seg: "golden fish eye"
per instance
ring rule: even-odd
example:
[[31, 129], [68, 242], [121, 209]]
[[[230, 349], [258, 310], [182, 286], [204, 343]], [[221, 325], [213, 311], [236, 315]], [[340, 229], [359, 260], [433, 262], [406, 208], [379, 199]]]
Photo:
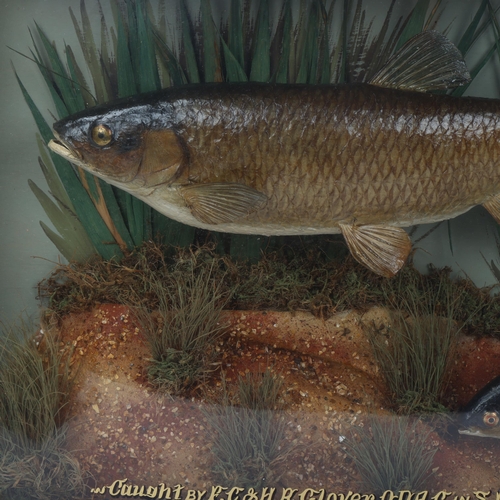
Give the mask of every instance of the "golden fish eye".
[[113, 134], [111, 129], [107, 126], [103, 124], [99, 124], [94, 126], [91, 132], [91, 137], [94, 143], [99, 146], [106, 146], [111, 142], [113, 138]]
[[492, 427], [496, 426], [499, 422], [499, 417], [496, 412], [486, 412], [483, 417], [483, 421], [486, 426]]

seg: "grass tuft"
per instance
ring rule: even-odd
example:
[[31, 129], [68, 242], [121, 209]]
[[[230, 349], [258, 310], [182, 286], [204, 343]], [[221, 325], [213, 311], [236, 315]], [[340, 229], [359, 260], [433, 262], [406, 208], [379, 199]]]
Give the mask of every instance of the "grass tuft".
[[188, 264], [190, 268], [174, 274], [168, 281], [163, 281], [153, 273], [148, 276], [146, 288], [158, 299], [158, 310], [152, 315], [146, 308], [136, 309], [137, 316], [141, 324], [152, 354], [148, 370], [149, 381], [161, 390], [171, 394], [177, 394], [187, 391], [203, 381], [206, 375], [213, 370], [212, 363], [215, 357], [215, 342], [222, 333], [224, 326], [220, 320], [220, 313], [229, 299], [229, 295], [222, 282], [218, 282], [213, 261], [210, 267], [197, 268]]
[[437, 448], [429, 448], [428, 441], [431, 430], [426, 430], [418, 420], [412, 420], [408, 417], [384, 417], [372, 415], [368, 418], [365, 427], [357, 427], [353, 435], [346, 440], [347, 454], [352, 458], [366, 488], [375, 495], [380, 495], [388, 489], [396, 494], [404, 490], [415, 491], [420, 491], [430, 475], [430, 470]]
[[257, 489], [269, 484], [275, 484], [281, 476], [279, 465], [293, 449], [293, 445], [285, 441], [286, 422], [281, 411], [282, 408], [278, 398], [282, 385], [282, 379], [272, 373], [267, 369], [263, 374], [250, 374], [238, 378], [236, 394], [231, 398], [224, 380], [223, 385], [223, 394], [221, 404], [215, 405], [204, 411], [208, 422], [213, 443], [212, 448], [214, 459], [214, 473], [218, 481], [230, 487], [234, 486]]
[[437, 288], [428, 283], [419, 288], [417, 279], [398, 290], [391, 290], [387, 300], [392, 306], [390, 325], [381, 329], [374, 325], [368, 329], [369, 339], [377, 362], [396, 403], [399, 412], [403, 413], [443, 411], [445, 407], [439, 403], [446, 385], [449, 366], [460, 328], [454, 321], [456, 307], [459, 303], [459, 298], [454, 298], [449, 289], [445, 289], [446, 281], [439, 281]]
[[21, 320], [17, 325], [2, 325], [0, 352], [0, 493], [7, 498], [38, 499], [81, 498], [85, 490], [83, 475], [78, 463], [65, 448], [67, 407], [73, 380], [73, 374], [70, 366], [71, 350], [60, 350], [57, 334], [54, 326], [47, 326], [39, 345], [32, 336], [33, 329], [31, 324]]

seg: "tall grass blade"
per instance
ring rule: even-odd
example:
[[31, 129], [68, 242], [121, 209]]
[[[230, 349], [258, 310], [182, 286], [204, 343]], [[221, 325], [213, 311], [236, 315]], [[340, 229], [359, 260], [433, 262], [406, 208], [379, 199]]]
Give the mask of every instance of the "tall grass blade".
[[85, 261], [96, 253], [94, 248], [74, 213], [65, 207], [59, 207], [32, 181], [28, 180], [30, 188], [38, 200], [50, 220], [61, 236], [66, 248], [63, 254], [66, 259], [71, 260]]
[[66, 72], [66, 70], [55, 48], [50, 42], [45, 34], [37, 24], [35, 23], [41, 42], [48, 57], [50, 68], [54, 71], [50, 73], [46, 70], [44, 73], [48, 76], [49, 81], [60, 94], [64, 105], [66, 114], [61, 116], [62, 117], [80, 110], [78, 107], [78, 101], [76, 97], [76, 93]]
[[57, 201], [60, 207], [64, 206], [74, 212], [74, 208], [64, 187], [60, 179], [59, 178], [45, 146], [39, 134], [36, 134], [37, 143], [40, 155], [39, 159], [39, 163], [51, 194]]
[[402, 33], [395, 48], [396, 52], [400, 48], [411, 38], [422, 31], [426, 20], [426, 16], [429, 6], [430, 0], [418, 0], [409, 17]]
[[241, 0], [231, 0], [228, 28], [228, 41], [227, 45], [229, 50], [236, 60], [241, 68], [243, 69], [245, 64], [244, 57], [244, 46], [242, 16], [242, 9]]
[[135, 6], [135, 16], [137, 27], [137, 40], [140, 42], [134, 46], [137, 53], [136, 58], [138, 65], [136, 68], [136, 73], [138, 76], [138, 85], [140, 93], [157, 90], [161, 89], [154, 44], [152, 36], [153, 30], [151, 24], [151, 20], [145, 16], [144, 10], [145, 10], [144, 4], [141, 0], [137, 0]]
[[221, 59], [218, 41], [219, 38], [216, 32], [216, 29], [212, 15], [210, 0], [201, 0], [200, 9], [201, 22], [203, 31], [203, 49], [204, 71], [204, 82], [221, 82], [222, 80]]
[[67, 59], [67, 63], [72, 80], [76, 83], [76, 89], [75, 96], [77, 109], [82, 110], [96, 104], [95, 98], [88, 89], [88, 86], [83, 74], [78, 66], [73, 52], [70, 46], [66, 46], [65, 48]]
[[480, 21], [484, 14], [489, 3], [489, 0], [483, 0], [480, 5], [474, 17], [460, 39], [460, 41], [456, 45], [458, 49], [464, 55], [466, 54], [472, 45], [476, 37], [476, 34]]
[[268, 0], [260, 0], [256, 23], [254, 33], [254, 48], [252, 56], [251, 68], [249, 81], [268, 82], [270, 79], [270, 53], [271, 41], [269, 11], [269, 4]]
[[189, 83], [200, 83], [200, 78], [198, 66], [192, 39], [192, 22], [190, 18], [186, 4], [186, 0], [180, 0], [180, 16], [182, 48], [181, 53], [185, 61], [185, 65]]
[[135, 75], [130, 52], [129, 49], [129, 42], [122, 13], [121, 13], [118, 8], [116, 16], [117, 36], [117, 50], [116, 54], [117, 64], [117, 75], [118, 97], [125, 97], [136, 94], [138, 91], [136, 84], [134, 75]]
[[246, 82], [248, 79], [246, 74], [244, 70], [227, 45], [221, 37], [220, 41], [223, 51], [226, 72], [226, 76], [225, 80], [229, 82]]
[[273, 82], [278, 83], [285, 83], [289, 82], [289, 69], [291, 53], [292, 37], [292, 19], [291, 0], [285, 0], [277, 26], [274, 38], [271, 47], [272, 54], [274, 54], [274, 58], [277, 62], [273, 64], [276, 69], [272, 79]]
[[184, 71], [171, 50], [168, 46], [159, 36], [155, 36], [156, 45], [160, 57], [167, 70], [169, 76], [173, 85], [182, 85], [188, 83], [188, 81], [192, 83], [199, 83], [195, 78], [199, 78], [196, 74], [194, 77], [195, 81], [191, 81], [190, 78], [193, 78], [190, 73], [189, 80], [185, 75]]
[[98, 103], [106, 102], [107, 96], [108, 98], [104, 81], [103, 72], [101, 67], [90, 20], [86, 8], [85, 0], [80, 0], [80, 13], [82, 21], [81, 28], [71, 8], [70, 13], [87, 66], [91, 74]]

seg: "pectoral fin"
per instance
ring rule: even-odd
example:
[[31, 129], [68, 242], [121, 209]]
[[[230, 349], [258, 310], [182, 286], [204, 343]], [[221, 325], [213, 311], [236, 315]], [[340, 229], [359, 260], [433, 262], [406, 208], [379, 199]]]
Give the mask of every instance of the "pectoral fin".
[[485, 203], [483, 205], [498, 223], [500, 224], [500, 195], [497, 195]]
[[445, 36], [436, 31], [425, 31], [409, 39], [397, 53], [392, 56], [376, 75], [368, 82], [377, 86], [424, 92], [454, 88], [468, 83], [471, 78], [461, 53]]
[[234, 183], [210, 183], [208, 184], [196, 184], [179, 187], [179, 191], [193, 215], [200, 221], [207, 224], [213, 224], [230, 223], [255, 211], [262, 207], [267, 202], [267, 196], [260, 192], [252, 188], [242, 184]]
[[345, 238], [349, 248], [352, 254], [357, 261], [364, 265], [377, 274], [387, 277], [391, 277], [395, 275], [404, 264], [411, 250], [411, 241], [408, 235], [403, 229], [390, 226], [378, 226], [374, 225], [358, 226], [340, 224], [340, 228]]

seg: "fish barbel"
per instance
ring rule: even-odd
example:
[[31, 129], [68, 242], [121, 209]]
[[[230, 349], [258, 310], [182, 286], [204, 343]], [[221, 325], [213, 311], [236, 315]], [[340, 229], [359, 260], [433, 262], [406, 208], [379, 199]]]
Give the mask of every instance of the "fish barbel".
[[452, 218], [477, 205], [483, 205], [500, 223], [500, 101], [476, 98], [455, 98], [445, 95], [432, 95], [425, 91], [455, 87], [468, 81], [469, 75], [459, 51], [441, 34], [429, 30], [410, 40], [368, 84], [338, 85], [210, 84], [171, 88], [90, 109], [54, 123], [54, 139], [48, 147], [70, 161], [139, 198], [169, 217], [196, 227], [234, 233], [272, 235], [343, 233], [353, 257], [380, 275], [393, 276], [403, 265], [411, 249], [411, 241], [402, 227]]

